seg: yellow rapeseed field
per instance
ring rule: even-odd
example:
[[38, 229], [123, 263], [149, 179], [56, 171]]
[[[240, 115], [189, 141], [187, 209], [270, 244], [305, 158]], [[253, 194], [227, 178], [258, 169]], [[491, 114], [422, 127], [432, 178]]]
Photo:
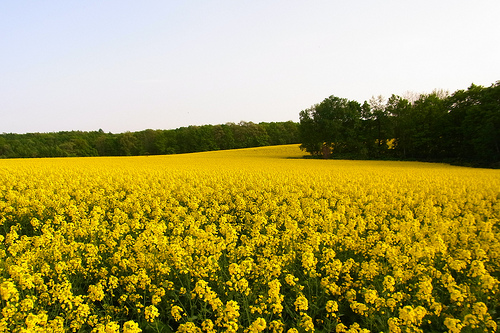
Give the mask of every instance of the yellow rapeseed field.
[[495, 332], [500, 315], [499, 281], [500, 277], [500, 171], [421, 163], [300, 159], [304, 153], [295, 145], [170, 156], [0, 160], [0, 285], [1, 309], [0, 331], [11, 332], [291, 332]]

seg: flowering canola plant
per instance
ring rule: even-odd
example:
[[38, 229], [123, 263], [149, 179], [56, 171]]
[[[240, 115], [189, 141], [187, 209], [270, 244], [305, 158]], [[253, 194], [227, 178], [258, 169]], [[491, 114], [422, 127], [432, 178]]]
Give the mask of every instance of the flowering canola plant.
[[292, 145], [168, 156], [0, 160], [0, 332], [313, 332], [496, 332], [500, 309], [499, 283], [500, 275], [500, 171], [411, 162], [344, 161], [302, 159], [298, 145]]

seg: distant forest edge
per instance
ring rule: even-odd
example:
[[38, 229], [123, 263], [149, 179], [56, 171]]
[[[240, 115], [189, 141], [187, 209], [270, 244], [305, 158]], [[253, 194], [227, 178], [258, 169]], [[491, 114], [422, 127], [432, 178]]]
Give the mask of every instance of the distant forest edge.
[[452, 94], [441, 90], [436, 90], [429, 94], [411, 94], [406, 98], [394, 95], [386, 100], [381, 96], [373, 98], [363, 104], [343, 98], [332, 96], [325, 99], [320, 103], [300, 112], [300, 121], [299, 125], [301, 148], [319, 158], [382, 159], [412, 160], [440, 162], [480, 167], [500, 168], [500, 80], [488, 87], [484, 87], [472, 84], [467, 90], [458, 90]]
[[281, 122], [257, 123], [243, 121], [237, 124], [231, 123], [216, 125], [188, 126], [170, 130], [155, 130], [149, 129], [136, 132], [126, 132], [117, 134], [107, 133], [101, 130], [88, 132], [82, 131], [69, 131], [61, 132], [20, 134], [6, 133], [0, 134], [0, 158], [72, 157], [97, 156], [121, 156], [174, 154], [264, 146], [299, 143], [299, 124], [293, 121]]
[[246, 122], [183, 127], [169, 130], [147, 130], [115, 134], [102, 131], [74, 131], [20, 134], [8, 133], [0, 134], [0, 158], [72, 157], [95, 156], [119, 156], [175, 154], [287, 144], [301, 143], [301, 149], [318, 158], [355, 159], [389, 159], [440, 162], [470, 166], [500, 168], [500, 80], [488, 87], [473, 84], [466, 90], [458, 90], [452, 94], [441, 90], [436, 90], [428, 94], [412, 94], [405, 97], [394, 95], [385, 100], [381, 95], [363, 103], [334, 96], [329, 97], [307, 109], [300, 112], [300, 121], [260, 123]]

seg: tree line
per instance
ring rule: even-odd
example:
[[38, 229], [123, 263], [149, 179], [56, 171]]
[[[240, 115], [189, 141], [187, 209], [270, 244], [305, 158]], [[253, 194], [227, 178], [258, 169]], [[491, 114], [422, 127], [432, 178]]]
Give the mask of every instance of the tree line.
[[314, 156], [326, 158], [395, 159], [443, 162], [473, 166], [500, 167], [500, 80], [488, 87], [473, 84], [466, 90], [458, 90], [452, 94], [441, 90], [436, 90], [431, 93], [410, 96], [406, 98], [394, 94], [386, 100], [381, 96], [375, 97], [363, 103], [334, 96], [330, 96], [320, 103], [300, 112], [299, 132], [302, 148]]
[[191, 126], [168, 130], [155, 130], [149, 129], [136, 132], [126, 132], [117, 134], [107, 133], [101, 130], [88, 132], [82, 131], [72, 131], [45, 133], [32, 133], [22, 134], [6, 133], [0, 134], [0, 158], [70, 157], [97, 156], [119, 156], [175, 154], [217, 150], [243, 148], [272, 145], [299, 143], [299, 134], [298, 123], [290, 121], [284, 122], [256, 123], [243, 121], [237, 124], [231, 123], [216, 125]]

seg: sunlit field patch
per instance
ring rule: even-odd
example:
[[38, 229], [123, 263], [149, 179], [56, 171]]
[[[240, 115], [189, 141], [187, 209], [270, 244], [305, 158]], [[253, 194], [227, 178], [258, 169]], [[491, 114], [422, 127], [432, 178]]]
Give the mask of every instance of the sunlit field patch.
[[300, 159], [304, 153], [295, 145], [167, 156], [0, 160], [0, 293], [2, 312], [0, 331], [18, 332], [260, 332], [495, 332], [499, 318], [500, 238], [500, 170], [475, 169], [423, 163]]

